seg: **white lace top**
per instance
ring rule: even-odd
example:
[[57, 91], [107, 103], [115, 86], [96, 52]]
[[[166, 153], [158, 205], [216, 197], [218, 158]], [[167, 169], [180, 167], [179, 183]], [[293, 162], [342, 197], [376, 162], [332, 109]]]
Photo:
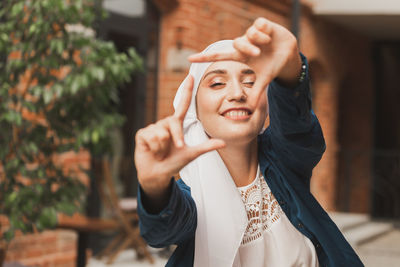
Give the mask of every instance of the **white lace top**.
[[243, 237], [242, 242], [234, 261], [233, 267], [288, 267], [286, 266], [318, 267], [318, 259], [312, 242], [295, 228], [288, 219], [270, 190], [262, 174], [258, 171], [256, 179], [250, 184], [246, 186], [237, 188], [241, 194], [247, 212], [248, 220], [248, 225]]

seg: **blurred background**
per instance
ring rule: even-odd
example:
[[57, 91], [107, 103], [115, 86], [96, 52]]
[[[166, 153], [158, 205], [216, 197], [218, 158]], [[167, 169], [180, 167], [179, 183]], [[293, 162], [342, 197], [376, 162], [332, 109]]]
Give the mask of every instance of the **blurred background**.
[[[398, 103], [400, 96], [400, 0], [231, 0], [220, 1], [202, 0], [104, 0], [90, 2], [94, 13], [92, 23], [74, 31], [81, 33], [92, 31], [91, 38], [112, 43], [117, 53], [131, 55], [130, 59], [139, 60], [137, 68], [130, 68], [124, 83], [120, 82], [113, 84], [119, 100], [114, 106], [123, 119], [119, 125], [107, 128], [104, 134], [112, 145], [105, 152], [92, 154], [92, 146], [72, 153], [62, 152], [62, 164], [70, 166], [84, 164], [91, 172], [85, 186], [86, 205], [81, 216], [71, 220], [61, 218], [52, 226], [60, 229], [16, 235], [8, 245], [5, 255], [5, 266], [86, 266], [103, 266], [108, 262], [116, 266], [152, 266], [151, 261], [163, 267], [171, 249], [154, 251], [142, 246], [137, 233], [137, 220], [135, 216], [137, 181], [133, 162], [134, 134], [138, 129], [173, 113], [172, 101], [177, 88], [186, 75], [189, 67], [187, 56], [200, 51], [214, 41], [234, 38], [243, 34], [257, 17], [265, 17], [285, 26], [297, 36], [300, 48], [309, 60], [313, 101], [313, 108], [321, 123], [327, 144], [327, 149], [320, 163], [314, 170], [311, 185], [312, 193], [333, 218], [367, 266], [400, 266], [400, 107]], [[6, 212], [0, 219], [2, 230], [7, 230], [10, 225]], [[10, 62], [10, 54], [2, 54], [3, 62]], [[108, 70], [104, 70], [102, 82], [108, 79]], [[131, 47], [135, 48], [137, 58], [128, 52]], [[107, 11], [108, 17], [101, 19], [101, 10]], [[105, 256], [101, 259], [93, 258], [102, 251]], [[7, 16], [0, 23], [6, 23]], [[127, 63], [121, 61], [121, 68]], [[24, 25], [29, 29], [29, 21]], [[87, 86], [79, 83], [79, 88]]]

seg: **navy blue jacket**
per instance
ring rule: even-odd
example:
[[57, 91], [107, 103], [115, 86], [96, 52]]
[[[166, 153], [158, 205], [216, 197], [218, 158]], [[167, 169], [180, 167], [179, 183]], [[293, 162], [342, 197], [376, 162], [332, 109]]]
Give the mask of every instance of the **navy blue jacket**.
[[[311, 240], [315, 247], [317, 253], [320, 266], [339, 267], [351, 267], [364, 266], [359, 258], [343, 236], [337, 227], [310, 192], [310, 180], [314, 166], [319, 162], [325, 149], [325, 143], [319, 122], [312, 110], [308, 74], [307, 70], [306, 79], [294, 89], [285, 88], [275, 81], [270, 84], [268, 91], [270, 125], [258, 138], [258, 150], [260, 167], [268, 185], [276, 199], [291, 222], [298, 230]], [[181, 179], [176, 182], [172, 179], [170, 199], [166, 207], [157, 214], [152, 214], [146, 211], [143, 192], [139, 187], [138, 206], [141, 234], [148, 244], [154, 247], [164, 247], [175, 243], [177, 247], [166, 266], [173, 266], [186, 267], [193, 266], [194, 255], [195, 235], [197, 220], [196, 207], [188, 186]]]

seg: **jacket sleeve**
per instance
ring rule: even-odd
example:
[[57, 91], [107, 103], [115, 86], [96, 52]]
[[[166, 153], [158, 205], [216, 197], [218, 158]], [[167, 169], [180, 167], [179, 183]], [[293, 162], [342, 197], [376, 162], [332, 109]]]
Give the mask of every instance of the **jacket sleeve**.
[[301, 54], [302, 59], [306, 66], [306, 75], [304, 80], [294, 89], [285, 88], [276, 81], [271, 82], [268, 89], [268, 101], [269, 107], [270, 125], [263, 135], [263, 139], [268, 139], [269, 148], [274, 156], [285, 167], [298, 174], [297, 176], [303, 178], [305, 182], [309, 183], [309, 179], [311, 178], [312, 170], [321, 158], [325, 150], [325, 143], [322, 131], [320, 125], [316, 116], [312, 110], [308, 66], [306, 58]]
[[162, 211], [157, 214], [152, 214], [147, 211], [145, 207], [143, 191], [139, 184], [138, 197], [138, 210], [140, 231], [141, 235], [150, 246], [155, 247], [165, 247], [174, 244], [178, 245], [189, 239], [194, 237], [197, 224], [197, 213], [195, 203], [191, 196], [190, 189], [182, 180], [176, 181], [172, 178], [170, 195], [168, 203], [166, 207]]

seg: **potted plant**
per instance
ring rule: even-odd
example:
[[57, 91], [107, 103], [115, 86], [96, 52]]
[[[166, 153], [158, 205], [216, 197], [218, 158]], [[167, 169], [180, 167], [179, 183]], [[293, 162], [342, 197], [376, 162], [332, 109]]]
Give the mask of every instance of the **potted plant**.
[[9, 229], [2, 233], [0, 240], [9, 242], [17, 230], [23, 233], [29, 233], [55, 227], [58, 213], [70, 214], [82, 210], [85, 197], [86, 187], [78, 177], [81, 170], [67, 171], [57, 163], [58, 155], [68, 151], [80, 151], [85, 150], [91, 153], [101, 153], [109, 149], [109, 129], [122, 124], [124, 118], [117, 112], [118, 104], [118, 85], [129, 80], [133, 71], [141, 69], [141, 60], [133, 48], [126, 53], [119, 53], [111, 42], [100, 40], [96, 37], [92, 27], [99, 14], [105, 15], [94, 0], [5, 0], [0, 3], [0, 154], [0, 213], [9, 219]]

